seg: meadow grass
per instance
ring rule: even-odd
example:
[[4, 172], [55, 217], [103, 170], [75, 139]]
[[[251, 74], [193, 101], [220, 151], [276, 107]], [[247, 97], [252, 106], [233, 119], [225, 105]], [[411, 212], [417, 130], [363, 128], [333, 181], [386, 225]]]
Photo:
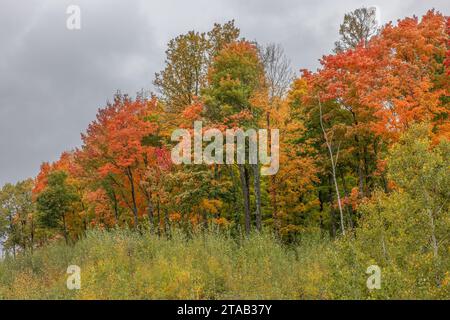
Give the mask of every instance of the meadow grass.
[[[304, 236], [296, 245], [282, 245], [272, 234], [253, 234], [246, 240], [238, 240], [222, 232], [214, 231], [187, 236], [179, 231], [174, 231], [169, 239], [146, 233], [141, 234], [130, 230], [98, 231], [89, 231], [86, 236], [72, 245], [67, 245], [62, 242], [54, 243], [32, 253], [23, 253], [14, 259], [9, 256], [0, 263], [0, 298], [5, 299], [339, 299], [408, 298], [408, 294], [388, 288], [375, 293], [366, 288], [365, 266], [345, 256], [337, 243], [323, 236], [315, 235]], [[68, 290], [66, 285], [68, 265], [78, 265], [81, 269], [81, 290]], [[414, 289], [410, 294], [415, 295]]]

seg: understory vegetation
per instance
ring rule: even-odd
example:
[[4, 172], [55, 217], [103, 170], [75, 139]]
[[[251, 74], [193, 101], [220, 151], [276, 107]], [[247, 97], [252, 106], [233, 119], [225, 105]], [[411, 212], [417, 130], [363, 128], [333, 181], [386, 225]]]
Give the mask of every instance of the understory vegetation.
[[[297, 244], [283, 245], [270, 234], [252, 234], [248, 239], [238, 240], [221, 231], [200, 232], [189, 236], [178, 230], [173, 232], [169, 238], [156, 236], [149, 233], [140, 234], [131, 230], [89, 231], [85, 238], [70, 246], [62, 242], [52, 244], [32, 254], [25, 254], [16, 259], [8, 258], [0, 264], [0, 298], [5, 299], [378, 299], [422, 299], [429, 298], [444, 299], [450, 296], [448, 267], [450, 253], [447, 246], [441, 268], [435, 269], [431, 258], [425, 254], [417, 254], [401, 260], [394, 259], [381, 264], [381, 290], [369, 290], [366, 285], [367, 277], [366, 271], [370, 264], [376, 263], [376, 255], [371, 246], [354, 240], [352, 235], [345, 239], [331, 241], [327, 236], [313, 235], [304, 236]], [[67, 277], [66, 270], [69, 265], [78, 265], [81, 269], [81, 290], [68, 290], [66, 284]]]

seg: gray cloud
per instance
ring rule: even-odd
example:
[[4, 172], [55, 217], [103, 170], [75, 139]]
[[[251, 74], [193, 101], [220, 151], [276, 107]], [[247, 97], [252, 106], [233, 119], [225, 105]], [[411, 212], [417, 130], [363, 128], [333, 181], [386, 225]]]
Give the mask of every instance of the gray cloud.
[[[30, 1], [0, 0], [0, 185], [36, 175], [41, 161], [55, 161], [62, 151], [72, 149], [80, 144], [80, 134], [94, 117], [98, 108], [103, 106], [117, 89], [133, 94], [143, 88], [150, 89], [154, 73], [163, 67], [165, 45], [170, 38], [193, 29], [207, 31], [214, 22], [224, 22], [233, 18], [245, 37], [262, 43], [277, 42], [283, 45], [295, 69], [305, 68], [314, 69], [318, 67], [318, 59], [332, 49], [343, 14], [363, 5], [378, 5], [381, 10], [382, 23], [415, 14], [420, 15], [432, 7], [448, 14], [449, 1], [352, 1], [291, 1], [287, 0], [269, 1], [263, 0], [193, 1], [95, 0], [38, 0]], [[66, 30], [66, 7], [71, 4], [81, 5], [82, 29], [78, 31]]]

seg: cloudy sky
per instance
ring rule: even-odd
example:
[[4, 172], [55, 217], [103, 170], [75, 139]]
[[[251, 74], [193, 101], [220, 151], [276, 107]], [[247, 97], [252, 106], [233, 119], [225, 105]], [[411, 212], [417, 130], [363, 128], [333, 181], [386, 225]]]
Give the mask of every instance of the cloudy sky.
[[[290, 58], [295, 69], [305, 68], [316, 69], [318, 65], [317, 59], [329, 52], [338, 36], [338, 27], [345, 13], [361, 6], [378, 5], [382, 23], [415, 14], [421, 15], [433, 7], [446, 14], [450, 14], [450, 4], [448, 0], [425, 1], [421, 0], [355, 1], [279, 0], [275, 1], [239, 0], [214, 1], [200, 0], [183, 1], [169, 0], [160, 1], [128, 0], [0, 0], [0, 185], [37, 175], [41, 161], [55, 161], [62, 151], [72, 149], [80, 144], [80, 134], [94, 117], [98, 108], [103, 106], [117, 89], [133, 94], [141, 89], [152, 89], [153, 74], [162, 68], [166, 43], [178, 34], [191, 30], [207, 31], [214, 23], [235, 19], [245, 38], [263, 43], [274, 42], [281, 44]], [[71, 3], [81, 7], [81, 30], [71, 31], [66, 28], [66, 9]]]

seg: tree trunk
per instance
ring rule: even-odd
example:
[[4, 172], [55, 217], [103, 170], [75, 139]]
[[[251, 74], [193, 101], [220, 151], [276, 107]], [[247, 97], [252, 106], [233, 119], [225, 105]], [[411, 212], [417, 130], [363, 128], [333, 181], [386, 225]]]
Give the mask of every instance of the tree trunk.
[[32, 213], [31, 218], [31, 231], [30, 235], [31, 249], [32, 254], [34, 250], [34, 240], [35, 236], [34, 232], [35, 234], [34, 225], [34, 218]]
[[274, 228], [276, 233], [279, 234], [281, 226], [281, 222], [278, 215], [277, 195], [276, 184], [276, 177], [271, 175], [270, 180], [270, 188], [269, 193], [271, 197], [272, 210], [272, 214], [274, 222]]
[[238, 166], [239, 168], [241, 184], [243, 195], [244, 208], [245, 222], [245, 230], [247, 237], [250, 233], [250, 201], [249, 194], [248, 175], [247, 170], [244, 164], [239, 164]]
[[345, 231], [343, 214], [339, 190], [336, 177], [336, 167], [338, 162], [339, 152], [339, 145], [336, 152], [336, 158], [333, 153], [332, 141], [329, 140], [328, 135], [325, 129], [323, 122], [322, 106], [319, 98], [319, 100], [320, 119], [320, 124], [323, 134], [325, 142], [329, 152], [330, 159], [333, 179], [335, 187], [338, 203], [339, 208], [340, 216], [341, 229], [344, 236], [345, 236]]
[[132, 201], [133, 207], [134, 222], [134, 226], [137, 230], [138, 226], [138, 212], [136, 200], [135, 190], [132, 172], [132, 171], [129, 166], [127, 169], [128, 171], [128, 177], [130, 182], [131, 190]]
[[429, 218], [431, 230], [431, 238], [433, 249], [433, 256], [436, 262], [438, 258], [438, 245], [439, 245], [437, 240], [436, 233], [435, 221], [433, 211], [432, 209], [429, 209], [431, 201], [430, 197], [428, 193], [423, 186], [423, 193], [425, 196], [428, 208], [426, 210]]
[[20, 216], [19, 214], [19, 218], [21, 219], [21, 231], [20, 233], [21, 241], [24, 251], [26, 251], [26, 244], [25, 231], [25, 227], [26, 221], [23, 220]]
[[159, 198], [158, 196], [157, 203], [157, 233], [159, 238], [161, 235], [161, 220], [160, 207], [160, 203]]
[[[349, 197], [349, 193], [346, 185], [345, 178], [343, 171], [344, 170], [339, 170], [341, 179], [342, 181], [343, 189], [345, 197]], [[345, 208], [348, 216], [349, 226], [352, 230], [353, 228], [353, 224], [352, 215], [353, 209], [348, 207], [350, 206], [349, 205], [345, 205]]]
[[152, 202], [152, 196], [150, 192], [145, 191], [145, 193], [147, 200], [147, 213], [149, 221], [150, 232], [151, 232], [153, 227], [154, 227], [154, 206]]
[[261, 196], [260, 175], [260, 169], [258, 164], [253, 164], [252, 166], [254, 177], [254, 184], [256, 203], [256, 226], [258, 231], [261, 232], [262, 230], [262, 223], [261, 202]]
[[434, 259], [437, 259], [438, 257], [438, 244], [435, 232], [435, 225], [434, 218], [432, 210], [428, 209], [427, 208], [427, 212], [430, 220], [431, 232], [431, 236], [433, 249], [433, 253]]
[[[359, 192], [361, 197], [364, 197], [364, 180], [363, 167], [361, 154], [360, 145], [360, 141], [357, 135], [354, 135], [354, 138], [357, 152], [356, 157], [357, 155], [358, 164], [357, 171], [359, 179]], [[358, 122], [356, 118], [356, 114], [352, 111], [351, 112], [353, 118], [354, 126], [358, 126]]]
[[[278, 215], [277, 196], [276, 183], [276, 179], [275, 175], [271, 175], [269, 179], [270, 179], [270, 183], [268, 184], [269, 188], [268, 193], [269, 193], [272, 207], [272, 214], [274, 226], [275, 233], [279, 235], [280, 227], [280, 223]], [[266, 123], [268, 134], [268, 143], [270, 147], [271, 145], [271, 140], [270, 119], [270, 112], [267, 112], [266, 117]], [[271, 152], [270, 148], [268, 152]]]
[[164, 217], [165, 233], [167, 238], [170, 238], [171, 230], [170, 221], [168, 212], [167, 208], [164, 208]]
[[[14, 230], [13, 217], [11, 212], [8, 216], [9, 222], [9, 231], [12, 233], [14, 233]], [[16, 255], [16, 250], [14, 242], [13, 244], [13, 256], [15, 259]]]
[[237, 184], [237, 180], [235, 177], [233, 170], [233, 166], [231, 165], [227, 165], [227, 166], [229, 169], [229, 173], [232, 181], [233, 195], [234, 200], [233, 204], [234, 210], [233, 216], [235, 221], [239, 221], [240, 210], [238, 201], [237, 200], [238, 191]]
[[66, 244], [68, 244], [68, 236], [66, 222], [65, 213], [62, 214], [63, 226], [63, 233], [65, 240]]
[[336, 236], [335, 216], [335, 211], [333, 201], [333, 183], [331, 175], [329, 175], [328, 178], [329, 182], [328, 195], [328, 200], [330, 207], [330, 233], [333, 238]]
[[116, 225], [119, 225], [119, 218], [118, 207], [118, 203], [116, 195], [114, 191], [112, 192], [113, 198], [113, 203], [114, 213], [115, 217]]
[[371, 187], [371, 178], [369, 172], [369, 163], [367, 146], [366, 143], [363, 147], [364, 172], [365, 184], [366, 187], [365, 192], [366, 194], [370, 194], [372, 188]]
[[338, 203], [340, 215], [341, 229], [344, 236], [345, 234], [345, 229], [343, 213], [339, 191], [337, 182], [335, 170], [333, 170], [333, 178], [336, 192]]
[[319, 210], [320, 214], [319, 217], [320, 229], [324, 229], [323, 210], [324, 212], [324, 202], [326, 201], [324, 198], [324, 196], [322, 191], [319, 187], [317, 198], [318, 196], [319, 204]]

